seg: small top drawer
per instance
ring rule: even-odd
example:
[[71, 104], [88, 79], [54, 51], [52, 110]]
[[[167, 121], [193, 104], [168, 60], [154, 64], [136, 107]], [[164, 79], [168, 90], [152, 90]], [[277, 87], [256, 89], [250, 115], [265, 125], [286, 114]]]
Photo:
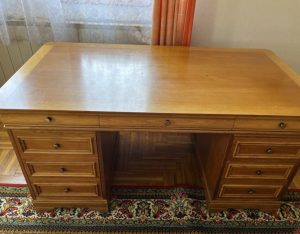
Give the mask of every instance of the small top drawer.
[[261, 118], [237, 118], [234, 125], [234, 129], [239, 130], [256, 130], [275, 131], [300, 131], [300, 119], [286, 118], [279, 119]]
[[137, 128], [151, 129], [155, 128], [162, 129], [177, 129], [196, 130], [207, 129], [212, 130], [225, 129], [229, 130], [232, 129], [234, 123], [234, 119], [230, 118], [224, 118], [202, 117], [201, 118], [184, 116], [183, 117], [163, 116], [125, 116], [119, 115], [119, 116], [104, 114], [100, 116], [100, 127], [105, 128], [112, 128], [117, 129], [128, 128], [132, 129]]
[[86, 127], [93, 126], [98, 127], [99, 125], [99, 117], [96, 115], [89, 115], [69, 114], [71, 115], [63, 114], [53, 114], [49, 113], [41, 114], [39, 113], [35, 114], [19, 113], [17, 114], [3, 114], [1, 117], [2, 122], [6, 125], [28, 125], [35, 126], [33, 125], [58, 126], [88, 126]]
[[257, 136], [249, 137], [244, 137], [240, 136], [235, 138], [233, 142], [232, 155], [233, 158], [259, 158], [272, 159], [277, 158], [292, 159], [296, 159], [300, 157], [300, 139], [296, 138], [264, 137]]

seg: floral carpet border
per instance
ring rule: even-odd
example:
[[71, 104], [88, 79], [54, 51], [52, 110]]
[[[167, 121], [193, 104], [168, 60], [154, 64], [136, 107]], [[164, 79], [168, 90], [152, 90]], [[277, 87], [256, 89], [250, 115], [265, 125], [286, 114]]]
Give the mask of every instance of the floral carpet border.
[[56, 209], [52, 211], [41, 213], [37, 213], [34, 209], [29, 191], [27, 187], [21, 187], [1, 186], [0, 191], [0, 233], [11, 233], [18, 230], [22, 233], [29, 233], [30, 231], [54, 233], [62, 232], [63, 233], [75, 233], [79, 231], [84, 233], [104, 231], [111, 232], [130, 231], [153, 232], [177, 232], [190, 233], [194, 232], [209, 233], [300, 233], [300, 191], [289, 191], [286, 195], [281, 207], [276, 214], [272, 215], [256, 210], [247, 210], [229, 209], [226, 211], [214, 213], [208, 213], [204, 199], [203, 189], [181, 188], [171, 188], [167, 189], [157, 188], [113, 188], [112, 192], [113, 196], [111, 203], [111, 213], [101, 213], [93, 210], [76, 208], [70, 209]]

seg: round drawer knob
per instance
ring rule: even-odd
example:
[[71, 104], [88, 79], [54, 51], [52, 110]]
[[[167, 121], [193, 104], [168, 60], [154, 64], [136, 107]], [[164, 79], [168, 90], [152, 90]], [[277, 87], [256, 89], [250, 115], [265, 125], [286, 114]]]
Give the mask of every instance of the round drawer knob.
[[62, 167], [60, 168], [60, 172], [62, 172], [62, 173], [66, 171], [66, 168]]
[[255, 190], [251, 189], [249, 189], [248, 192], [248, 194], [254, 194], [255, 192]]
[[278, 124], [279, 128], [284, 129], [286, 128], [287, 124], [283, 122], [281, 122]]
[[51, 123], [53, 120], [53, 118], [48, 116], [49, 117], [47, 117], [43, 120], [47, 123]]
[[266, 148], [266, 153], [268, 154], [272, 154], [273, 152], [272, 148], [268, 148], [267, 150]]
[[54, 150], [55, 149], [59, 149], [61, 147], [60, 144], [56, 143], [54, 144], [53, 145]]
[[257, 170], [256, 173], [258, 175], [262, 175], [263, 173], [263, 171], [261, 170]]
[[170, 126], [171, 124], [171, 120], [167, 119], [166, 121], [165, 119], [164, 125], [166, 126]]
[[65, 193], [70, 192], [70, 188], [64, 188], [64, 192], [67, 192]]

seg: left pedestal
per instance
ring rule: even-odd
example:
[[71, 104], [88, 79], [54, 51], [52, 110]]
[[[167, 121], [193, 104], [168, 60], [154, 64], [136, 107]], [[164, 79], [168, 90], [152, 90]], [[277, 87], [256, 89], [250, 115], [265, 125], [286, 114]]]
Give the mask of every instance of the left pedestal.
[[36, 129], [32, 130], [14, 129], [8, 131], [16, 153], [21, 167], [27, 182], [32, 196], [35, 209], [40, 210], [49, 210], [55, 208], [63, 208], [80, 207], [89, 208], [101, 211], [108, 211], [108, 205], [110, 194], [110, 183], [113, 160], [113, 146], [117, 141], [117, 133], [99, 133], [92, 131], [54, 130]]

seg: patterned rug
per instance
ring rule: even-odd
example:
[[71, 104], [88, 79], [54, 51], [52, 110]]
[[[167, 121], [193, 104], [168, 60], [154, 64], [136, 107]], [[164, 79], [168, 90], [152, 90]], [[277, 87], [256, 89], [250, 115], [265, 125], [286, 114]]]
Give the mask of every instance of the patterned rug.
[[32, 205], [32, 200], [29, 194], [27, 186], [2, 186], [0, 189], [0, 233], [87, 233], [120, 232], [124, 233], [131, 232], [140, 233], [140, 232], [197, 233], [300, 233], [300, 191], [290, 191], [285, 195], [281, 207], [275, 215], [273, 215], [256, 210], [230, 209], [226, 211], [215, 213], [208, 213], [206, 206], [202, 189], [180, 188], [176, 188], [160, 189], [156, 188], [149, 189], [135, 188], [113, 188], [113, 198], [110, 205], [111, 209], [110, 213], [102, 213], [87, 209], [57, 209], [49, 212], [37, 213]]

